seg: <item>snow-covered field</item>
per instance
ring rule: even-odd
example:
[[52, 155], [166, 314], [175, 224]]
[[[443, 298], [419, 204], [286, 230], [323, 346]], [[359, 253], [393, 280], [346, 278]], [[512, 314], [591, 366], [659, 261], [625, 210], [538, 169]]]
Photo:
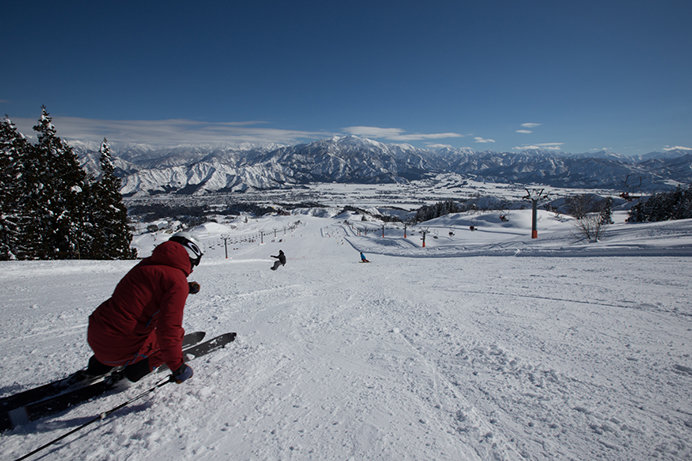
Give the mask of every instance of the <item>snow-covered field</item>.
[[[313, 459], [317, 460], [616, 459], [692, 459], [692, 220], [640, 225], [624, 224], [620, 215], [600, 243], [579, 242], [572, 222], [541, 212], [538, 240], [530, 240], [530, 211], [516, 211], [504, 222], [491, 213], [447, 216], [415, 228], [385, 226], [351, 217], [282, 216], [202, 226], [196, 230], [208, 250], [201, 265], [190, 278], [202, 283], [202, 291], [188, 299], [185, 317], [186, 330], [206, 330], [209, 336], [237, 330], [237, 342], [213, 355], [193, 362], [195, 377], [181, 385], [170, 385], [36, 455], [35, 459], [146, 460], [156, 459], [237, 460]], [[49, 381], [85, 365], [90, 354], [85, 338], [88, 314], [109, 294], [134, 261], [0, 262], [0, 288], [2, 295], [0, 390], [1, 396]], [[157, 382], [150, 377], [134, 387], [0, 435], [1, 459], [15, 459]], [[166, 238], [140, 235], [135, 241], [145, 257], [155, 243]], [[283, 248], [288, 264], [273, 273], [270, 257]], [[364, 250], [372, 264], [360, 264], [357, 250]], [[221, 235], [226, 236], [230, 258], [226, 259]], [[422, 230], [426, 231], [426, 248], [421, 248]]]

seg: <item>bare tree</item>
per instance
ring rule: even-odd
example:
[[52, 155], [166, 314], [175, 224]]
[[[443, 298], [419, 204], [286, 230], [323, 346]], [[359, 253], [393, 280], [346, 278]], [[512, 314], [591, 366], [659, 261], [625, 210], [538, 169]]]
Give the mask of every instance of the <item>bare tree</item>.
[[602, 237], [606, 227], [609, 223], [609, 220], [604, 219], [603, 213], [589, 213], [577, 219], [575, 225], [580, 235], [591, 242], [596, 243]]

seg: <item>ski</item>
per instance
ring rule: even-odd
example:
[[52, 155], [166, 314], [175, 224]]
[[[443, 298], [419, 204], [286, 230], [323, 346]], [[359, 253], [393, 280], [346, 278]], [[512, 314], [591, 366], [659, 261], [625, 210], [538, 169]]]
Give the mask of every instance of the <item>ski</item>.
[[[99, 380], [103, 378], [109, 374], [92, 377], [86, 377], [84, 370], [80, 370], [66, 377], [46, 384], [4, 397], [0, 399], [0, 411], [4, 412], [8, 412], [14, 409], [61, 393], [70, 389], [87, 385]], [[205, 332], [199, 331], [191, 333], [185, 335], [183, 339], [183, 348], [194, 346], [204, 338]]]
[[236, 332], [230, 332], [215, 337], [209, 340], [185, 349], [183, 351], [184, 360], [187, 361], [193, 360], [194, 358], [202, 356], [221, 348], [222, 348], [229, 343], [234, 341], [236, 337]]
[[195, 345], [203, 340], [207, 332], [201, 331], [196, 332], [190, 333], [184, 335], [183, 340], [182, 346], [183, 348]]
[[[183, 360], [186, 362], [190, 361], [196, 357], [204, 355], [217, 349], [223, 347], [227, 344], [235, 340], [236, 332], [228, 333], [220, 335], [205, 342], [183, 349]], [[156, 371], [158, 373], [164, 372], [170, 369], [166, 364], [162, 364]]]
[[[46, 398], [42, 400], [8, 410], [3, 410], [0, 414], [0, 431], [6, 430], [66, 409], [70, 407], [87, 401], [114, 389], [123, 378], [120, 372], [116, 371], [99, 381]], [[183, 352], [185, 361], [189, 361], [215, 351], [224, 347], [236, 339], [236, 333], [227, 333], [187, 348]]]

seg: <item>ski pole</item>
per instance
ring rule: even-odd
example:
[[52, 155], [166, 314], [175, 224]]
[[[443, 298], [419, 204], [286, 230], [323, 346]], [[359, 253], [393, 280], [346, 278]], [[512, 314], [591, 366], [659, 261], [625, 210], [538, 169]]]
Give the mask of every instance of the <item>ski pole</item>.
[[99, 415], [68, 432], [57, 438], [43, 445], [21, 457], [16, 459], [15, 461], [19, 461], [24, 460], [33, 455], [56, 443], [72, 434], [81, 430], [97, 421], [102, 420], [109, 416], [109, 415], [130, 404], [170, 382], [173, 381], [173, 375], [171, 375], [158, 383], [154, 386], [144, 391], [132, 398], [119, 405], [99, 414]]

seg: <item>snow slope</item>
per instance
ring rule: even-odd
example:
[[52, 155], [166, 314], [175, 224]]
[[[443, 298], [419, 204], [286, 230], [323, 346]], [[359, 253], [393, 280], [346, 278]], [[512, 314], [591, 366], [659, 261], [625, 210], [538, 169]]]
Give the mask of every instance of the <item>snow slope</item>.
[[[635, 225], [615, 224], [600, 244], [578, 242], [571, 222], [541, 214], [538, 240], [530, 240], [530, 211], [513, 211], [508, 224], [491, 215], [452, 215], [413, 229], [387, 227], [383, 239], [380, 223], [362, 222], [359, 217], [318, 218], [306, 214], [209, 225], [196, 229], [208, 251], [201, 265], [190, 278], [202, 283], [202, 291], [188, 300], [185, 317], [186, 330], [205, 330], [211, 335], [237, 330], [239, 339], [230, 347], [192, 364], [195, 376], [185, 384], [164, 386], [154, 394], [44, 451], [35, 459], [136, 460], [165, 459], [243, 460], [308, 459], [331, 460], [423, 459], [428, 460], [523, 459], [690, 459], [692, 455], [692, 307], [689, 299], [692, 269], [692, 221]], [[85, 365], [90, 353], [85, 338], [87, 316], [111, 291], [133, 262], [0, 262], [0, 287], [2, 295], [0, 394], [5, 395], [52, 379]], [[2, 459], [14, 459], [63, 434], [156, 381], [149, 377], [140, 385], [0, 435]], [[286, 266], [270, 272], [271, 258], [282, 248], [289, 259]], [[135, 241], [144, 254], [153, 247], [154, 236], [146, 235]], [[359, 264], [357, 249], [362, 249], [373, 263]], [[221, 234], [227, 237], [231, 259], [226, 259]], [[427, 230], [426, 248], [421, 248], [421, 230]], [[264, 230], [264, 243], [251, 237]]]

